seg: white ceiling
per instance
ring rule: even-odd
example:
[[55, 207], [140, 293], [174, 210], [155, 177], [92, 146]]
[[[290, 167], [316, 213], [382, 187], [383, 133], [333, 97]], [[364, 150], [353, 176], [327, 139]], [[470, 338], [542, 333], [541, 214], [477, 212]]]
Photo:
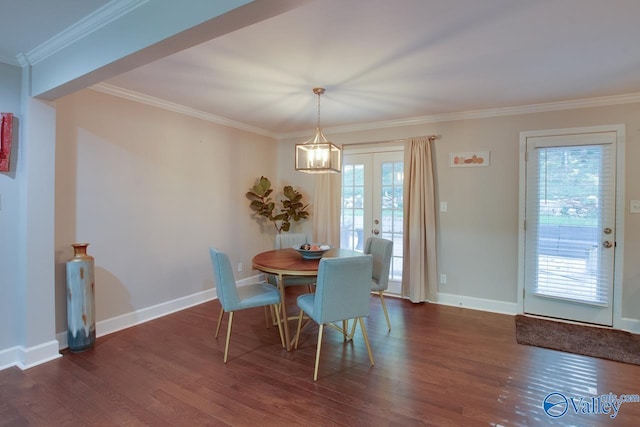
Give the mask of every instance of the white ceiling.
[[19, 54], [27, 54], [31, 51], [106, 4], [110, 0], [0, 0], [0, 15], [2, 19], [0, 26], [0, 61], [13, 64]]
[[[260, 129], [274, 135], [310, 132], [317, 120], [317, 99], [311, 88], [321, 85], [328, 90], [321, 100], [321, 125], [323, 129], [478, 110], [520, 106], [635, 93], [640, 93], [640, 0], [319, 0], [173, 55], [111, 79], [104, 83]], [[0, 59], [30, 51], [87, 14], [109, 2], [102, 0], [51, 0], [3, 1], [3, 15], [13, 17], [0, 25]]]

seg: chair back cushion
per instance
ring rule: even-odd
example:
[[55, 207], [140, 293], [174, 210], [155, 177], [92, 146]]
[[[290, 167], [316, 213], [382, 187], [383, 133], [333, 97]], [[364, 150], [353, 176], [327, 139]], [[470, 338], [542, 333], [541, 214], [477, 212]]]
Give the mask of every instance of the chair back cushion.
[[314, 302], [313, 319], [321, 324], [365, 316], [369, 315], [370, 295], [373, 259], [371, 255], [353, 257], [325, 258], [320, 259]]
[[364, 253], [373, 255], [373, 273], [372, 278], [374, 283], [372, 283], [372, 290], [378, 291], [387, 289], [389, 277], [390, 265], [393, 249], [393, 243], [392, 241], [376, 237], [369, 237], [365, 244]]
[[282, 249], [295, 247], [299, 247], [305, 243], [309, 243], [307, 234], [301, 233], [282, 233], [275, 236], [275, 249]]
[[222, 306], [225, 311], [233, 311], [232, 307], [237, 307], [240, 301], [231, 264], [227, 254], [220, 252], [214, 248], [210, 248], [210, 254], [213, 267], [216, 290], [217, 295]]

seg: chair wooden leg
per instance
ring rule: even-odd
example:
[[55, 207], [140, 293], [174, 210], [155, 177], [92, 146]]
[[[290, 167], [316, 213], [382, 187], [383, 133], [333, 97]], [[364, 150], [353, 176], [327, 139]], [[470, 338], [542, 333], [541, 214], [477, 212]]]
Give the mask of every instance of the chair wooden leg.
[[280, 320], [279, 309], [280, 311], [279, 305], [275, 304], [271, 306], [270, 305], [272, 313], [275, 312], [278, 329], [281, 342], [283, 348], [285, 348], [285, 344], [283, 332], [282, 328], [282, 324]]
[[381, 303], [386, 320], [388, 327], [388, 332], [392, 331], [391, 330], [391, 326], [389, 317], [387, 309], [385, 300], [383, 295], [383, 291], [379, 291], [379, 295]]
[[343, 339], [345, 343], [349, 338], [349, 336], [347, 332], [348, 326], [348, 320], [344, 320], [342, 321], [342, 325]]
[[363, 319], [361, 316], [358, 320], [364, 337], [365, 343], [369, 355], [370, 363], [371, 361], [371, 366], [374, 366], [374, 360], [371, 349]]
[[232, 327], [232, 322], [234, 313], [232, 310], [229, 314], [228, 324], [226, 341], [225, 345], [224, 362], [225, 363], [227, 363], [228, 352], [229, 346]]
[[357, 323], [358, 323], [357, 319], [353, 319], [353, 324], [351, 330], [351, 331], [348, 336], [350, 338], [348, 339], [353, 339], [354, 335], [355, 335], [355, 331]]
[[224, 314], [224, 311], [221, 307], [220, 315], [219, 313], [218, 321], [215, 334], [215, 338], [217, 339], [219, 334], [220, 329]]
[[268, 306], [264, 306], [264, 311], [266, 327], [268, 329], [270, 329], [269, 313], [268, 312], [269, 309]]
[[314, 371], [314, 381], [317, 381], [317, 377], [318, 371], [321, 346], [324, 324], [320, 324], [319, 327], [318, 334], [318, 338], [316, 355]]
[[285, 339], [285, 344], [288, 352], [291, 348], [291, 343], [288, 318], [285, 301], [286, 301], [285, 288], [283, 280], [283, 275], [279, 273], [278, 278], [278, 288], [280, 292], [281, 298], [280, 308], [281, 310], [281, 320], [282, 320]]
[[303, 310], [300, 310], [296, 335], [295, 340], [294, 348], [297, 349], [298, 347], [299, 338], [301, 330], [302, 322], [303, 318], [303, 314], [304, 314]]

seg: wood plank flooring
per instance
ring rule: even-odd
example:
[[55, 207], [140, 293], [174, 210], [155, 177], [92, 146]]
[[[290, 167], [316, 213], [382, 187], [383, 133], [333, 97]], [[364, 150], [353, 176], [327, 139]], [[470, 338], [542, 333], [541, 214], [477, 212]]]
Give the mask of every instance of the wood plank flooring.
[[[554, 420], [543, 411], [543, 398], [554, 392], [580, 399], [609, 394], [640, 394], [640, 366], [636, 366], [516, 344], [514, 316], [429, 304], [412, 304], [406, 300], [387, 298], [393, 329], [388, 333], [378, 297], [372, 296], [371, 315], [366, 322], [376, 363], [371, 368], [359, 328], [353, 342], [344, 343], [339, 332], [326, 328], [317, 383], [312, 380], [318, 326], [310, 325], [303, 331], [299, 349], [287, 353], [280, 345], [276, 328], [266, 329], [263, 309], [246, 310], [236, 313], [228, 363], [223, 365], [224, 338], [213, 339], [219, 305], [216, 300], [97, 339], [94, 349], [78, 354], [65, 353], [63, 358], [23, 371], [13, 367], [0, 372], [0, 426], [142, 426], [282, 426], [293, 425], [318, 426], [536, 426], [559, 425], [598, 426], [640, 426], [640, 403], [623, 403], [614, 419], [605, 414], [576, 414], [571, 406], [566, 414]], [[588, 409], [585, 399], [577, 409]], [[288, 302], [294, 312], [295, 301]]]

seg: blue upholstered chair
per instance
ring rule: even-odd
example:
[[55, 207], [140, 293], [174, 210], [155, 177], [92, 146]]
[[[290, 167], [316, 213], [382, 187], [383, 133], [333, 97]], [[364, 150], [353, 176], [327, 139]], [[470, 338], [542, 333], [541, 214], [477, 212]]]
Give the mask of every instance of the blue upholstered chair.
[[[370, 254], [361, 256], [337, 258], [324, 258], [320, 259], [315, 293], [298, 296], [297, 303], [300, 309], [295, 345], [297, 349], [304, 312], [319, 325], [318, 337], [314, 373], [314, 382], [317, 379], [320, 352], [324, 325], [332, 326], [339, 330], [346, 336], [346, 321], [352, 319], [359, 321], [372, 367], [374, 365], [374, 361], [364, 323], [363, 317], [368, 316], [369, 312], [372, 270], [373, 270], [373, 258]], [[338, 327], [333, 323], [342, 321], [343, 328]]]
[[373, 272], [371, 282], [371, 291], [378, 292], [388, 327], [388, 331], [392, 330], [387, 309], [383, 294], [383, 292], [388, 289], [389, 274], [393, 248], [393, 243], [392, 241], [376, 237], [369, 237], [365, 244], [364, 253], [373, 255]]
[[281, 301], [280, 294], [277, 289], [266, 283], [260, 283], [241, 287], [237, 287], [230, 261], [227, 255], [213, 248], [210, 248], [210, 254], [213, 268], [217, 294], [219, 300], [222, 306], [218, 320], [215, 336], [217, 340], [224, 313], [229, 312], [227, 332], [224, 356], [224, 363], [227, 362], [231, 331], [234, 312], [250, 308], [272, 306], [276, 315], [281, 344], [284, 346], [284, 340], [282, 332], [278, 305]]
[[[383, 293], [388, 287], [390, 266], [393, 250], [393, 243], [392, 241], [376, 237], [370, 237], [365, 241], [364, 254], [371, 254], [373, 257], [373, 272], [371, 280], [371, 291], [378, 293], [388, 327], [388, 331], [391, 332], [391, 325]], [[354, 322], [349, 337], [353, 336], [355, 329], [355, 324]]]

